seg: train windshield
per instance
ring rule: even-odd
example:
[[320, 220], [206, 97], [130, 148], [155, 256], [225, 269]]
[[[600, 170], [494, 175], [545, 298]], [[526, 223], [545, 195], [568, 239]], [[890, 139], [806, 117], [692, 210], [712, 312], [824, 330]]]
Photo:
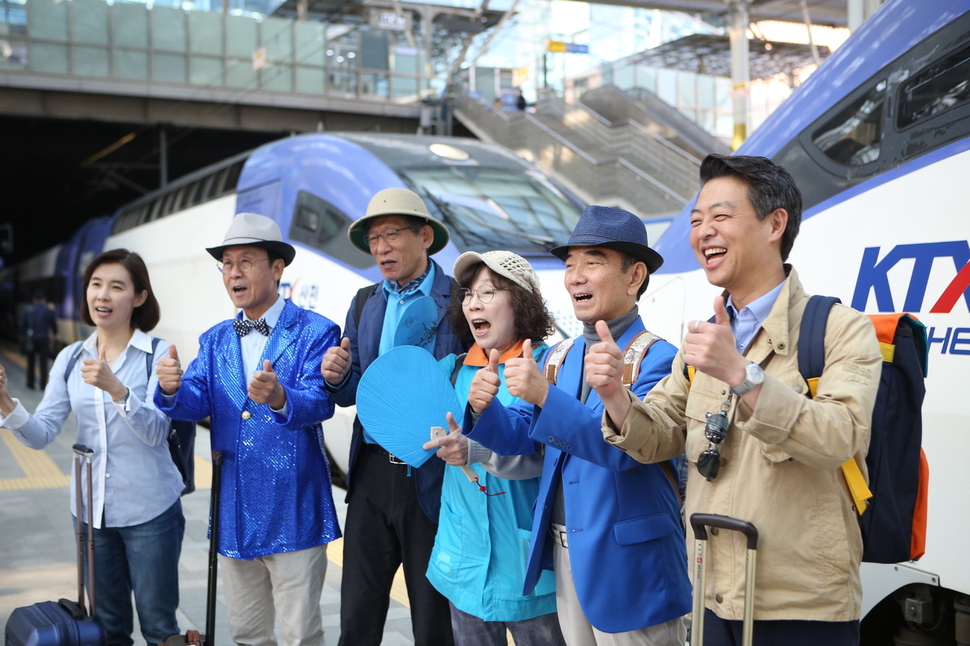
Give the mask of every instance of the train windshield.
[[512, 170], [457, 165], [422, 169], [409, 169], [403, 173], [405, 179], [419, 193], [435, 206], [439, 216], [448, 227], [459, 251], [491, 249], [503, 249], [522, 254], [542, 253], [567, 241], [581, 214], [581, 208], [539, 174]]

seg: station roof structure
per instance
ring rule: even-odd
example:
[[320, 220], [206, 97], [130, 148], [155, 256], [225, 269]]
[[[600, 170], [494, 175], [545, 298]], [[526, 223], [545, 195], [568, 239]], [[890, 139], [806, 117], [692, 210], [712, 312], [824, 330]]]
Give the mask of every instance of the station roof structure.
[[[501, 10], [466, 8], [422, 2], [403, 2], [392, 0], [307, 0], [307, 16], [309, 20], [325, 22], [367, 22], [370, 10], [398, 10], [420, 12], [431, 10], [436, 16], [436, 29], [443, 28], [453, 32], [465, 31], [471, 33], [478, 33], [496, 25], [505, 12]], [[298, 19], [298, 0], [286, 0], [274, 10], [272, 16]], [[476, 20], [476, 12], [481, 15]]]
[[[710, 34], [693, 34], [628, 57], [626, 61], [643, 65], [725, 77], [731, 77], [731, 55], [729, 37]], [[753, 39], [749, 39], [749, 54], [750, 78], [755, 79], [770, 77], [780, 73], [790, 74], [795, 70], [815, 63], [810, 45]], [[819, 57], [823, 61], [831, 52], [827, 46], [816, 45]]]
[[[595, 0], [595, 4], [602, 4], [674, 11], [698, 15], [707, 22], [723, 26], [729, 13], [729, 4], [724, 0]], [[773, 20], [787, 22], [804, 22], [801, 0], [753, 0], [748, 8], [750, 22]], [[807, 6], [812, 24], [834, 27], [848, 27], [848, 0], [807, 0]]]

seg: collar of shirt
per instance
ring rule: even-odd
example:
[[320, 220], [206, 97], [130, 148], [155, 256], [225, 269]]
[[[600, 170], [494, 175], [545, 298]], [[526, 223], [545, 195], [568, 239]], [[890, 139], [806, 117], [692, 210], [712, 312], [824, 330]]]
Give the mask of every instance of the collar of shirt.
[[[152, 354], [151, 340], [151, 336], [140, 329], [136, 328], [133, 333], [125, 349], [113, 364], [112, 368], [115, 373], [123, 366], [127, 358], [129, 348], [133, 347], [147, 354]], [[99, 358], [99, 351], [97, 339], [97, 329], [83, 342], [82, 347], [85, 353], [89, 353], [95, 358]]]
[[419, 290], [425, 295], [430, 296], [431, 288], [434, 281], [434, 263], [428, 258], [428, 267], [424, 273], [411, 281], [402, 288], [398, 286], [396, 282], [385, 279], [382, 284], [384, 294], [389, 303], [393, 298], [401, 299], [411, 295]]
[[[260, 360], [269, 337], [253, 332], [239, 339], [241, 351], [244, 381], [248, 384], [253, 374], [261, 368]], [[285, 305], [285, 299], [278, 297], [271, 307], [264, 313], [262, 317], [270, 328], [271, 334], [277, 325]], [[243, 312], [239, 316], [244, 320], [252, 320]]]
[[768, 317], [784, 285], [784, 280], [780, 284], [739, 311], [737, 311], [730, 296], [727, 301], [726, 308], [731, 319], [731, 325], [736, 341], [738, 351], [743, 354], [746, 348], [750, 344], [761, 325]]
[[[380, 340], [379, 349], [379, 355], [382, 355], [394, 347], [394, 340], [397, 329], [404, 312], [410, 302], [421, 296], [431, 297], [436, 273], [435, 265], [429, 258], [429, 266], [427, 271], [420, 277], [410, 282], [401, 290], [394, 289], [395, 283], [385, 280], [383, 286], [383, 291], [387, 302]], [[411, 288], [415, 281], [420, 281], [416, 288]]]

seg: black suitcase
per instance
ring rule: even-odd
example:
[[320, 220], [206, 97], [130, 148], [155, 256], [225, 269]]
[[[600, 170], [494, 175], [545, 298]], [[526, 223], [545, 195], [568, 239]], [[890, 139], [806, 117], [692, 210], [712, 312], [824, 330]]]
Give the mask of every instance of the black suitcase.
[[[85, 446], [74, 444], [77, 515], [78, 603], [65, 599], [43, 602], [15, 609], [9, 618], [5, 628], [5, 646], [104, 646], [106, 642], [105, 633], [95, 613], [93, 516], [93, 502], [91, 477], [92, 471], [91, 458], [93, 451]], [[81, 459], [86, 463], [88, 511], [87, 517], [88, 537], [84, 536], [81, 525]], [[91, 610], [90, 616], [86, 611], [84, 603], [84, 546], [87, 542], [88, 563], [88, 598]]]
[[213, 469], [210, 499], [210, 539], [208, 569], [206, 618], [205, 633], [203, 634], [196, 630], [189, 630], [183, 635], [175, 635], [162, 642], [159, 646], [214, 646], [216, 592], [217, 590], [217, 552], [219, 529], [219, 515], [221, 492], [221, 475], [223, 459], [220, 451], [214, 450], [212, 454], [212, 463]]

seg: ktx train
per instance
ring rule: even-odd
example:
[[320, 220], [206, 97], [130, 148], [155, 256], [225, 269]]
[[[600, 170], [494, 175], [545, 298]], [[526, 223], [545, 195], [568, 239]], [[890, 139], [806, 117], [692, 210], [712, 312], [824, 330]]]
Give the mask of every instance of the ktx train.
[[[423, 197], [431, 213], [447, 225], [452, 235], [450, 244], [433, 258], [449, 273], [456, 257], [467, 250], [509, 249], [529, 258], [538, 271], [549, 303], [564, 334], [576, 334], [579, 327], [562, 284], [562, 263], [546, 251], [566, 241], [581, 213], [582, 203], [543, 174], [507, 150], [472, 139], [358, 133], [302, 135], [276, 141], [191, 174], [120, 208], [114, 215], [89, 221], [68, 241], [18, 266], [21, 295], [42, 288], [56, 302], [60, 346], [91, 333], [78, 319], [78, 309], [84, 302], [83, 269], [101, 250], [122, 247], [138, 252], [146, 261], [163, 316], [154, 334], [175, 344], [185, 365], [197, 354], [198, 335], [217, 322], [236, 315], [207, 247], [219, 244], [235, 213], [255, 212], [275, 219], [285, 239], [299, 249], [294, 262], [285, 270], [280, 294], [343, 325], [351, 300], [359, 288], [382, 279], [373, 258], [350, 245], [346, 234], [350, 224], [363, 215], [370, 198], [382, 188], [409, 187]], [[337, 467], [346, 472], [354, 410], [338, 408], [334, 418], [324, 423], [327, 448]]]
[[[970, 365], [970, 253], [966, 184], [970, 177], [970, 3], [966, 0], [890, 0], [838, 49], [736, 152], [769, 157], [793, 173], [805, 199], [804, 220], [790, 259], [809, 293], [836, 295], [845, 303], [867, 313], [907, 311], [927, 324], [930, 351], [922, 442], [930, 465], [927, 553], [919, 562], [885, 566], [863, 563], [864, 644], [892, 644], [894, 631], [905, 627], [896, 644], [952, 644], [957, 629], [960, 643], [970, 643], [970, 562], [965, 549], [970, 531], [970, 482], [966, 451], [970, 420], [966, 391]], [[708, 284], [689, 246], [691, 202], [656, 244], [665, 261], [640, 304], [650, 329], [670, 339], [683, 339], [685, 321], [709, 318], [718, 289]]]

